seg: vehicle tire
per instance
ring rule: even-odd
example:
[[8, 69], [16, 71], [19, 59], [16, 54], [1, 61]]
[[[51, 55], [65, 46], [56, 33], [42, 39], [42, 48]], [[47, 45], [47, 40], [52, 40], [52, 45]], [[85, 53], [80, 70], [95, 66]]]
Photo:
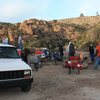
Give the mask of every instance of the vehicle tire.
[[68, 73], [70, 76], [71, 72], [71, 68], [68, 68]]
[[80, 70], [79, 68], [77, 74], [79, 75], [80, 74]]
[[65, 68], [66, 68], [66, 65], [63, 64], [62, 67]]
[[25, 85], [21, 87], [21, 90], [24, 92], [29, 92], [31, 89], [31, 84], [27, 84], [29, 85]]

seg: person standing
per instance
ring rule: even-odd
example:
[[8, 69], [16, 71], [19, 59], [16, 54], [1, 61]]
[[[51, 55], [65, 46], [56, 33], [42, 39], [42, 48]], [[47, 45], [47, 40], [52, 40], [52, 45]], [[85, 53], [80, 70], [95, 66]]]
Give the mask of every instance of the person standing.
[[9, 40], [8, 37], [4, 36], [2, 38], [2, 43], [5, 44], [9, 44]]
[[94, 46], [92, 44], [89, 46], [89, 49], [90, 59], [92, 63], [94, 60]]
[[61, 58], [62, 59], [63, 59], [63, 55], [64, 55], [63, 51], [63, 47], [62, 44], [59, 44], [59, 51]]
[[23, 44], [22, 40], [22, 36], [21, 33], [18, 37], [18, 49], [24, 50], [23, 49]]
[[21, 57], [24, 62], [28, 63], [28, 62], [27, 58], [30, 52], [30, 49], [28, 48], [24, 48], [21, 54]]
[[74, 56], [75, 54], [75, 48], [73, 43], [71, 43], [69, 47], [69, 56]]
[[73, 43], [71, 42], [69, 42], [69, 43], [66, 50], [67, 50], [68, 58], [70, 58], [70, 56], [74, 56], [75, 54], [75, 48]]
[[100, 65], [100, 41], [96, 47], [96, 54], [95, 52], [96, 59], [94, 69], [97, 70], [98, 68], [99, 63]]
[[[38, 71], [40, 62], [38, 55], [35, 54], [35, 51], [31, 50], [30, 51], [30, 52], [27, 57], [28, 64], [32, 67], [33, 67], [34, 66], [36, 71]], [[32, 69], [33, 69], [34, 68], [32, 68]]]
[[69, 58], [69, 50], [71, 42], [70, 41], [66, 49], [66, 51]]

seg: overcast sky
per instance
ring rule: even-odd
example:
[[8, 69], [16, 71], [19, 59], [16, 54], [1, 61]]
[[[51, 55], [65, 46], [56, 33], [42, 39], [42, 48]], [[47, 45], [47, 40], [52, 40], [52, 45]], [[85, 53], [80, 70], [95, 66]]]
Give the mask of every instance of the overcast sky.
[[21, 22], [27, 19], [31, 19], [33, 18], [46, 20], [63, 19], [68, 18], [72, 18], [79, 17], [80, 15], [80, 13], [82, 13], [86, 16], [95, 16], [96, 14], [96, 12], [100, 12], [100, 0], [0, 0], [0, 22], [10, 22], [12, 23]]

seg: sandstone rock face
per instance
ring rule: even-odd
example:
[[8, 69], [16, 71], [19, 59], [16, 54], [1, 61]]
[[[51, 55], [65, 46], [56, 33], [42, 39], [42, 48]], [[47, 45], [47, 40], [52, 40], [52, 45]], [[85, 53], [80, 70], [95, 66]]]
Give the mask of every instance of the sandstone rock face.
[[99, 23], [100, 25], [100, 16], [89, 16], [91, 17], [85, 16], [86, 17], [82, 16], [84, 17], [73, 18], [58, 20], [47, 21], [43, 20], [32, 19], [26, 20], [21, 23], [12, 24], [10, 23], [0, 23], [0, 36], [5, 35], [9, 37], [10, 41], [16, 41], [16, 36], [17, 38], [18, 34], [23, 34], [23, 37], [24, 41], [30, 41], [30, 42], [35, 39], [37, 39], [42, 40], [42, 39], [47, 41], [52, 40], [56, 38], [61, 38], [68, 39], [73, 41], [77, 41], [77, 40], [79, 36], [84, 34], [85, 33], [94, 28], [94, 26], [98, 25]]

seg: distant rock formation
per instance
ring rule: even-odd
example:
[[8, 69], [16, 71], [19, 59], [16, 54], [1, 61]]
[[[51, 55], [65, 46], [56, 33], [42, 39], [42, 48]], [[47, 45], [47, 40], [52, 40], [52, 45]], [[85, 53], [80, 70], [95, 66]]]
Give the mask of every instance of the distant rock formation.
[[[39, 41], [46, 42], [48, 45], [48, 43], [53, 41], [54, 40], [58, 40], [56, 41], [63, 40], [69, 40], [77, 42], [77, 40], [80, 41], [77, 39], [82, 39], [78, 37], [85, 35], [83, 34], [87, 33], [87, 35], [89, 30], [91, 33], [95, 26], [96, 27], [99, 23], [100, 25], [100, 16], [85, 16], [81, 13], [80, 17], [76, 18], [72, 18], [59, 20], [46, 21], [44, 20], [32, 19], [26, 20], [21, 23], [12, 24], [10, 23], [0, 23], [0, 36], [4, 35], [6, 34], [9, 38], [12, 43], [16, 44], [16, 42], [18, 34], [23, 34], [23, 38], [24, 42], [25, 43], [29, 44], [28, 43], [32, 45], [31, 42], [38, 40], [39, 43]], [[92, 36], [90, 35], [90, 37], [94, 37]], [[88, 38], [87, 41], [88, 43]]]

